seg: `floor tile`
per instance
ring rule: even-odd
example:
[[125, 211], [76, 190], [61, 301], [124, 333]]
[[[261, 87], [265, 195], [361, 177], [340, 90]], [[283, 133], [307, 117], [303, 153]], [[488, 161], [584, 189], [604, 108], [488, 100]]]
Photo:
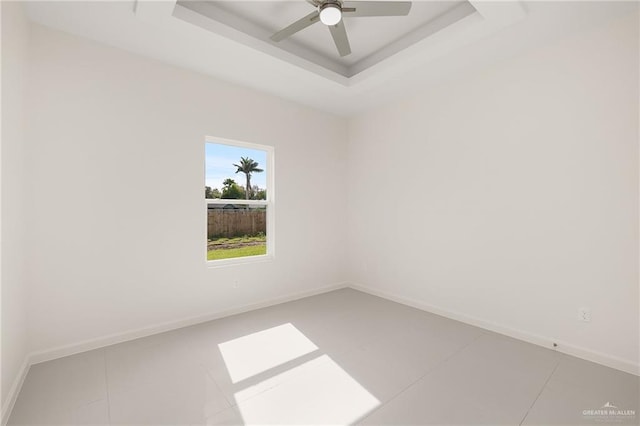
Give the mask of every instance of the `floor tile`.
[[[288, 424], [443, 424], [526, 425], [545, 424], [602, 424], [612, 419], [588, 415], [588, 411], [613, 406], [638, 412], [638, 377], [627, 374], [350, 289], [344, 289], [216, 320], [32, 366], [9, 421], [9, 425], [46, 424], [72, 425], [105, 424], [139, 425]], [[637, 418], [615, 417], [617, 424], [637, 424]]]
[[383, 406], [363, 421], [364, 424], [519, 424], [558, 363], [559, 354], [542, 348], [492, 333], [483, 335], [422, 378], [415, 384]]
[[8, 423], [12, 425], [43, 424], [108, 424], [107, 393], [105, 375], [105, 361], [103, 349], [88, 352], [34, 365], [30, 368]]
[[386, 402], [431, 370], [435, 368], [484, 333], [476, 328], [465, 326], [458, 326], [454, 321], [446, 325], [442, 324], [434, 325], [430, 328], [426, 327], [422, 329], [403, 329], [397, 328], [395, 334], [386, 334], [351, 351], [337, 354], [333, 357], [335, 361], [378, 398], [381, 402]]
[[[564, 425], [605, 424], [640, 424], [640, 394], [639, 389], [640, 379], [636, 376], [571, 357], [565, 356], [524, 420], [523, 425], [538, 425], [545, 424]], [[628, 412], [634, 411], [635, 415]]]
[[496, 425], [517, 424], [512, 422], [500, 412], [490, 412], [475, 401], [458, 392], [441, 379], [424, 379], [419, 381], [397, 397], [357, 423], [363, 425]]
[[111, 424], [180, 424], [203, 423], [207, 417], [230, 406], [220, 389], [194, 354], [193, 343], [188, 333], [167, 333], [106, 348], [106, 358]]
[[345, 425], [354, 423], [380, 405], [380, 401], [328, 356], [323, 355], [298, 367], [303, 370], [301, 374], [253, 397], [224, 412], [218, 414], [208, 419], [208, 424], [227, 424], [233, 421], [240, 421], [245, 424]]
[[581, 388], [597, 388], [607, 392], [615, 393], [611, 396], [618, 396], [622, 393], [631, 396], [638, 396], [638, 385], [640, 378], [636, 376], [591, 362], [566, 355], [563, 355], [557, 369], [549, 381], [550, 385], [562, 382]]

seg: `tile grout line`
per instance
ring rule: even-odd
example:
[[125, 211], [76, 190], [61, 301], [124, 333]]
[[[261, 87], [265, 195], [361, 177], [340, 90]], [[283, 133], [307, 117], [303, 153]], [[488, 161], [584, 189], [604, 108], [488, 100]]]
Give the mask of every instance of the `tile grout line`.
[[444, 359], [437, 365], [430, 369], [426, 372], [390, 398], [390, 399], [383, 404], [373, 410], [365, 416], [359, 420], [357, 424], [360, 424], [374, 413], [397, 398], [399, 396], [413, 386], [418, 382], [440, 368], [450, 360], [482, 337], [488, 334], [484, 332], [480, 332], [479, 335]]
[[111, 409], [109, 393], [109, 381], [108, 377], [107, 360], [107, 350], [103, 348], [104, 369], [105, 379], [106, 391], [107, 405], [108, 423], [111, 424]]
[[[284, 381], [267, 388], [261, 390], [255, 394], [241, 401], [237, 401], [234, 397], [233, 402], [227, 398], [226, 394], [209, 369], [207, 369], [201, 362], [200, 364], [201, 368], [205, 369], [205, 373], [212, 379], [214, 383], [230, 406], [218, 411], [216, 414], [223, 411], [234, 408], [239, 407], [239, 405], [259, 396], [278, 387], [283, 385], [288, 382], [294, 380], [301, 375], [306, 373], [300, 372], [294, 375], [296, 377], [291, 377]], [[308, 354], [302, 356], [302, 358], [318, 353], [321, 355], [315, 355], [310, 361], [305, 361], [302, 365], [306, 364], [307, 362], [319, 359], [323, 354], [328, 355], [318, 349]], [[284, 370], [288, 372], [292, 370]]]
[[206, 366], [201, 362], [198, 362], [199, 367], [203, 369], [204, 370], [206, 375], [212, 380], [218, 390], [223, 397], [225, 401], [229, 404], [229, 407], [223, 409], [216, 412], [221, 412], [223, 411], [234, 407], [237, 406], [237, 401], [232, 403], [229, 399], [216, 379]]
[[559, 366], [562, 360], [562, 356], [561, 358], [560, 356], [555, 366], [547, 378], [543, 385], [525, 414], [522, 419], [519, 423], [518, 425], [521, 426], [529, 414], [531, 410], [547, 386], [547, 385], [551, 378], [554, 374]]
[[[229, 405], [229, 407], [217, 412], [220, 412], [237, 407], [241, 404], [254, 398], [283, 384], [284, 382], [262, 390], [256, 394], [242, 401], [238, 401], [234, 398], [232, 402], [227, 396], [220, 385], [217, 381], [212, 372], [201, 362], [199, 362], [200, 367], [204, 369], [207, 375], [212, 379], [216, 386], [218, 388]], [[382, 334], [383, 333], [379, 331], [372, 340], [376, 342], [383, 338]], [[328, 355], [328, 353], [322, 351], [320, 347], [311, 353], [320, 352], [324, 354], [324, 355]], [[329, 330], [328, 326], [325, 325], [320, 329], [325, 330]], [[352, 349], [345, 352], [349, 353], [356, 349]], [[287, 381], [296, 379], [293, 377]], [[318, 359], [321, 355], [317, 357], [313, 359]], [[347, 316], [350, 314], [344, 314]], [[300, 374], [305, 374], [303, 373], [297, 373]], [[302, 356], [308, 355], [308, 354]]]

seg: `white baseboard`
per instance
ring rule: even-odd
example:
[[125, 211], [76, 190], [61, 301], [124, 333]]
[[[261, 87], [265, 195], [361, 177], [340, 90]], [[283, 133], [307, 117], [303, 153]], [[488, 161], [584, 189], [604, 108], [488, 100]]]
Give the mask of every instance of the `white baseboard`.
[[279, 304], [347, 287], [346, 283], [342, 282], [310, 290], [303, 291], [265, 300], [260, 302], [239, 306], [229, 309], [208, 314], [185, 318], [175, 321], [171, 321], [101, 337], [87, 340], [77, 343], [61, 346], [46, 350], [31, 353], [26, 356], [20, 371], [10, 390], [2, 410], [1, 425], [5, 426], [7, 422], [28, 371], [31, 365], [64, 357], [124, 342], [213, 320]]
[[[441, 308], [383, 291], [358, 284], [350, 283], [349, 287], [366, 293], [428, 312], [475, 326], [523, 341], [559, 351], [569, 355], [639, 376], [640, 372], [640, 367], [638, 363], [595, 351], [551, 338], [530, 333], [479, 318]], [[557, 343], [557, 347], [553, 348], [553, 343]]]
[[15, 404], [17, 397], [26, 377], [31, 364], [29, 361], [29, 356], [27, 355], [24, 360], [16, 377], [9, 391], [6, 401], [4, 401], [1, 411], [1, 425], [4, 426], [8, 421], [11, 412]]
[[341, 282], [323, 287], [287, 295], [208, 314], [181, 319], [123, 332], [28, 354], [12, 386], [2, 409], [1, 425], [5, 426], [31, 365], [119, 343], [221, 318], [283, 303], [347, 287], [438, 315], [462, 322], [514, 338], [551, 349], [554, 342], [559, 345], [554, 350], [636, 375], [640, 375], [640, 366], [636, 363], [542, 336], [507, 327], [496, 323], [434, 306], [354, 283]]
[[31, 365], [63, 357], [136, 339], [201, 323], [262, 308], [271, 306], [343, 288], [347, 286], [346, 282], [342, 282], [318, 288], [289, 294], [255, 303], [239, 306], [224, 310], [162, 323], [96, 338], [32, 353], [30, 355]]

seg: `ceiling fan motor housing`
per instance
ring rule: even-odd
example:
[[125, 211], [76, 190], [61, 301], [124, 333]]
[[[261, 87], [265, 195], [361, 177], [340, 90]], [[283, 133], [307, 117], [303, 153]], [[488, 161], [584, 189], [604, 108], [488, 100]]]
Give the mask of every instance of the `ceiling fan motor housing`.
[[320, 21], [328, 27], [339, 54], [343, 57], [351, 53], [351, 49], [343, 20], [344, 17], [406, 16], [411, 8], [411, 1], [365, 0], [358, 1], [352, 0], [343, 8], [343, 0], [307, 0], [316, 10], [277, 32], [270, 37], [274, 42], [279, 42]]
[[340, 1], [336, 0], [327, 0], [323, 2], [318, 6], [320, 20], [326, 25], [335, 25], [339, 23], [342, 18], [342, 5]]

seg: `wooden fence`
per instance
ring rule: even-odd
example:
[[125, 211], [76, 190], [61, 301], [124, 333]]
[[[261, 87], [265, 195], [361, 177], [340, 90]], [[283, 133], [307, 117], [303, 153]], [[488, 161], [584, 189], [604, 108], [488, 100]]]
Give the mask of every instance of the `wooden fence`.
[[266, 233], [266, 210], [248, 209], [208, 209], [208, 238], [225, 237], [229, 238], [247, 235], [254, 236], [260, 233]]

